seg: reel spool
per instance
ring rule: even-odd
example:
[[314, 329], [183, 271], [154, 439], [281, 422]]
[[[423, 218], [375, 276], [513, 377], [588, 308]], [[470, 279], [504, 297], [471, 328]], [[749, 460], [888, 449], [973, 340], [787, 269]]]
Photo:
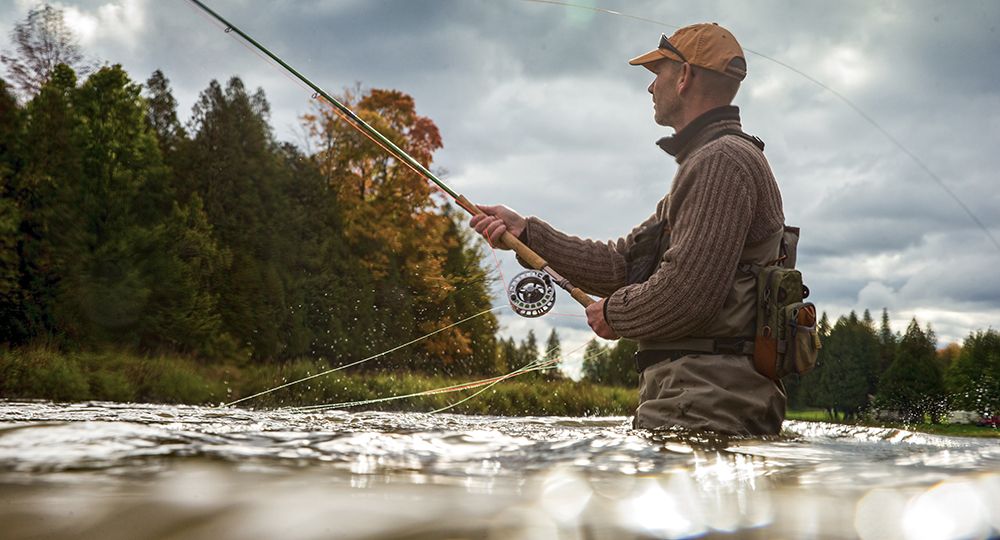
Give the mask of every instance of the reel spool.
[[542, 316], [553, 308], [555, 301], [555, 288], [551, 278], [547, 273], [536, 270], [527, 270], [515, 276], [508, 286], [508, 299], [514, 312], [521, 316], [530, 318]]

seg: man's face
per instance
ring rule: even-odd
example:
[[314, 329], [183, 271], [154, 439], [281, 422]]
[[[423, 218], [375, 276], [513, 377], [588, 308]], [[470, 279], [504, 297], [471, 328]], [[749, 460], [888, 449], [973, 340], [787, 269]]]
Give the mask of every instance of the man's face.
[[674, 127], [681, 106], [677, 89], [677, 85], [681, 64], [667, 59], [656, 61], [650, 68], [656, 75], [654, 79], [649, 85], [648, 90], [652, 97], [654, 105], [654, 119], [656, 123], [663, 126]]

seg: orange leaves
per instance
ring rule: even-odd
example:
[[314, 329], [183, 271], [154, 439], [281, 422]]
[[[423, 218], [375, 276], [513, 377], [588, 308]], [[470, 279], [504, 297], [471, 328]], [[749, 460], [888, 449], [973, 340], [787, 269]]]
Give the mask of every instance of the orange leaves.
[[[377, 282], [407, 291], [397, 305], [381, 306], [390, 310], [412, 310], [396, 315], [415, 319], [415, 327], [424, 333], [450, 321], [449, 298], [456, 290], [446, 271], [449, 248], [454, 248], [454, 241], [448, 241], [450, 218], [443, 214], [440, 201], [432, 184], [392, 157], [341, 117], [337, 110], [324, 104], [301, 118], [317, 152], [313, 155], [344, 208], [344, 225], [354, 253]], [[417, 114], [413, 97], [396, 90], [373, 89], [363, 93], [357, 87], [348, 90], [338, 99], [371, 126], [426, 167], [430, 167], [434, 152], [442, 147], [441, 134], [432, 120]], [[436, 361], [449, 363], [457, 358], [471, 354], [471, 337], [458, 328], [426, 341], [421, 348]]]

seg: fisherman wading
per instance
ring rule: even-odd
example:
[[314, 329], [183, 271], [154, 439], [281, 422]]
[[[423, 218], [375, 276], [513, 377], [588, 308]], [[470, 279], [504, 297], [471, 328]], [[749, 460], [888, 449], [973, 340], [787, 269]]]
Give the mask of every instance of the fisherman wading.
[[781, 260], [785, 231], [781, 195], [763, 151], [764, 143], [742, 131], [739, 109], [731, 104], [748, 70], [742, 48], [730, 32], [716, 24], [699, 24], [682, 28], [671, 37], [661, 36], [658, 48], [629, 61], [656, 74], [650, 87], [657, 124], [674, 128], [675, 134], [656, 143], [678, 162], [678, 169], [668, 192], [651, 215], [624, 237], [608, 243], [582, 239], [559, 232], [537, 217], [524, 218], [505, 206], [481, 206], [485, 214], [472, 217], [471, 225], [498, 247], [505, 232], [514, 235], [545, 259], [553, 269], [585, 291], [604, 298], [586, 307], [589, 324], [597, 335], [606, 339], [629, 338], [640, 342], [636, 362], [640, 374], [640, 401], [634, 424], [645, 429], [677, 427], [737, 435], [776, 434], [784, 419], [786, 398], [774, 372], [756, 368], [753, 358], [757, 319], [759, 270]]

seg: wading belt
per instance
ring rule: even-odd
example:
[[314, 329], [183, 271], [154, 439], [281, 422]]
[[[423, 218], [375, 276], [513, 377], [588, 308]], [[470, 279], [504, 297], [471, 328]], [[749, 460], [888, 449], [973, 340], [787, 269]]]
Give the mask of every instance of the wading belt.
[[696, 338], [676, 342], [657, 344], [641, 349], [634, 354], [635, 368], [638, 373], [642, 373], [647, 367], [666, 361], [673, 361], [685, 356], [692, 355], [715, 354], [748, 355], [753, 354], [754, 343], [753, 339], [740, 338], [718, 339], [701, 339]]

